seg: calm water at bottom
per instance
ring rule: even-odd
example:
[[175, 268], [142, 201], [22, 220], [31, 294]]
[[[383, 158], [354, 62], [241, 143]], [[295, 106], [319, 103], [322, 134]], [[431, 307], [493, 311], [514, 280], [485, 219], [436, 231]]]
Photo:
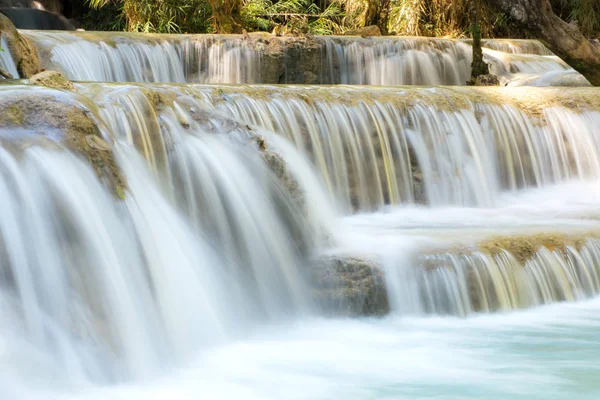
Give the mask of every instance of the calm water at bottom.
[[[178, 371], [152, 381], [112, 387], [79, 386], [66, 392], [54, 389], [45, 393], [45, 398], [96, 399], [306, 399], [600, 399], [600, 298], [573, 304], [560, 304], [501, 315], [482, 315], [464, 319], [435, 317], [346, 320], [306, 319], [289, 324], [268, 327], [248, 339], [213, 348], [197, 355], [191, 363]], [[39, 388], [30, 393], [33, 399], [44, 393]]]

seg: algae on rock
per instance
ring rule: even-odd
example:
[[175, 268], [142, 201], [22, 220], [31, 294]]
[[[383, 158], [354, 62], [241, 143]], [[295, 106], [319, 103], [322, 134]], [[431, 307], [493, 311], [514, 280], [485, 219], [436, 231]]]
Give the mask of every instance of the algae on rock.
[[30, 84], [52, 88], [69, 90], [74, 91], [75, 87], [72, 82], [66, 79], [60, 72], [54, 71], [44, 71], [30, 77], [29, 82]]
[[[77, 102], [68, 94], [49, 89], [25, 88], [7, 91], [11, 94], [0, 96], [0, 128], [21, 128], [29, 131], [39, 138], [43, 138], [81, 155], [87, 159], [100, 179], [108, 186], [115, 195], [121, 198], [126, 185], [125, 180], [120, 171], [110, 147], [104, 140], [96, 120], [90, 111]], [[11, 138], [11, 141], [22, 140]], [[32, 137], [26, 135], [25, 140]]]
[[388, 313], [390, 309], [383, 272], [380, 266], [373, 262], [358, 257], [332, 256], [326, 256], [316, 261], [312, 267], [311, 272], [315, 296], [320, 302], [325, 311], [335, 315], [344, 316], [369, 316], [384, 315]]

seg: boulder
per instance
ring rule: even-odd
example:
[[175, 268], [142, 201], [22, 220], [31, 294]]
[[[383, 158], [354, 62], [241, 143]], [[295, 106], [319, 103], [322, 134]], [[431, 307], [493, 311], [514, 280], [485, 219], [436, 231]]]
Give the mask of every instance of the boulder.
[[74, 91], [75, 88], [72, 82], [66, 79], [60, 72], [54, 71], [43, 71], [43, 72], [36, 74], [29, 79], [29, 83], [36, 85], [59, 89], [64, 89]]
[[20, 35], [15, 27], [10, 20], [2, 14], [0, 14], [0, 34], [8, 40], [8, 48], [14, 60], [21, 78], [29, 78], [40, 71], [40, 65], [36, 49], [26, 38]]
[[14, 148], [25, 148], [31, 143], [42, 145], [56, 145], [79, 154], [87, 160], [101, 180], [109, 187], [115, 196], [123, 198], [126, 185], [125, 180], [121, 174], [110, 146], [104, 139], [98, 126], [97, 120], [90, 110], [83, 106], [83, 98], [81, 103], [76, 94], [49, 89], [20, 87], [15, 89], [5, 90], [0, 95], [0, 132], [14, 132], [17, 128], [25, 133], [18, 135], [0, 135], [0, 140], [4, 145]]
[[326, 256], [316, 261], [311, 268], [311, 275], [315, 296], [327, 313], [339, 316], [380, 316], [389, 313], [389, 305], [383, 270], [377, 263], [357, 257], [334, 255], [336, 256]]
[[500, 86], [500, 82], [497, 76], [492, 74], [486, 74], [476, 77], [475, 80], [471, 83], [475, 86]]

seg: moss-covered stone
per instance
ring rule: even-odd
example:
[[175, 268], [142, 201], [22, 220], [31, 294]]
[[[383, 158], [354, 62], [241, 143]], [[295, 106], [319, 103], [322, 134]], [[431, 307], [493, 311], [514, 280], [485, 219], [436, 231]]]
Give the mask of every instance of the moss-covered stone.
[[36, 49], [26, 38], [19, 34], [19, 33], [10, 20], [2, 14], [0, 14], [0, 35], [7, 38], [9, 50], [14, 60], [21, 78], [28, 78], [40, 71], [40, 65]]
[[474, 86], [500, 86], [500, 82], [497, 76], [492, 74], [483, 74], [485, 75], [481, 75], [477, 76], [474, 80], [472, 80], [467, 84]]
[[35, 85], [43, 86], [51, 88], [70, 90], [75, 90], [73, 83], [66, 79], [60, 72], [54, 71], [44, 71], [34, 75], [29, 79], [29, 83]]
[[17, 90], [7, 91], [0, 96], [0, 128], [17, 128], [24, 129], [51, 140], [63, 147], [80, 154], [87, 159], [101, 180], [107, 184], [116, 196], [121, 197], [126, 186], [126, 182], [117, 165], [111, 149], [102, 136], [96, 120], [92, 113], [80, 103], [67, 94], [51, 90]]
[[389, 313], [389, 305], [383, 272], [380, 266], [373, 262], [361, 258], [337, 256], [326, 256], [316, 262], [311, 271], [315, 296], [320, 302], [325, 310], [332, 314], [342, 316], [353, 316], [384, 315]]

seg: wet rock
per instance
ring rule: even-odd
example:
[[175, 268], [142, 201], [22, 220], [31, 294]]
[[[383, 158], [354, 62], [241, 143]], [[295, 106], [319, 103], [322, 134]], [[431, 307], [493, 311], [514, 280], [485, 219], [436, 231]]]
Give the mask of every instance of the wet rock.
[[351, 30], [346, 31], [345, 30], [344, 35], [355, 36], [361, 36], [365, 37], [374, 36], [381, 36], [381, 32], [379, 27], [375, 25], [370, 25], [372, 26], [368, 26]]
[[268, 150], [264, 143], [264, 139], [258, 139], [258, 141], [263, 143], [262, 157], [269, 170], [276, 176], [296, 204], [300, 207], [304, 207], [304, 200], [303, 193], [298, 183], [288, 169], [287, 165], [282, 156], [275, 152]]
[[14, 60], [21, 78], [28, 78], [40, 71], [40, 65], [36, 49], [26, 38], [20, 35], [15, 27], [10, 20], [2, 14], [0, 14], [0, 34], [8, 40], [8, 48]]
[[283, 196], [274, 196], [275, 199], [289, 199], [281, 202], [275, 202], [274, 206], [278, 208], [279, 212], [287, 226], [287, 231], [291, 233], [291, 237], [300, 255], [307, 256], [313, 246], [310, 235], [311, 228], [308, 224], [307, 209], [304, 193], [293, 174], [291, 173], [285, 160], [279, 153], [269, 150], [264, 138], [256, 135], [255, 139], [261, 152], [261, 156], [265, 163], [268, 169], [276, 178], [280, 185], [281, 189], [285, 192]]
[[71, 90], [75, 90], [74, 84], [65, 78], [60, 72], [54, 71], [44, 71], [34, 75], [28, 80], [31, 84], [53, 88]]
[[75, 152], [87, 159], [100, 179], [109, 187], [115, 196], [122, 198], [126, 186], [125, 179], [121, 174], [110, 147], [103, 138], [94, 115], [78, 101], [75, 94], [62, 92], [50, 89], [28, 88], [7, 91], [0, 96], [0, 131], [4, 130], [10, 132], [18, 128], [29, 134], [12, 137], [0, 136], [0, 141], [5, 142], [9, 145], [17, 145], [24, 148], [31, 142], [41, 145], [57, 145]]
[[497, 76], [492, 74], [485, 74], [477, 77], [473, 80], [473, 79], [467, 84], [474, 86], [500, 86], [500, 82]]
[[551, 79], [547, 82], [548, 86], [571, 87], [579, 87], [592, 86], [590, 82], [582, 75], [578, 73], [564, 73], [566, 74], [561, 74]]
[[299, 37], [278, 37], [269, 39], [265, 48], [261, 62], [262, 78], [262, 82], [273, 83], [314, 84], [319, 82], [320, 75], [322, 68], [322, 57], [323, 43], [312, 37], [304, 36]]
[[343, 316], [363, 316], [384, 315], [389, 313], [389, 306], [383, 271], [380, 266], [369, 260], [354, 257], [334, 256], [327, 256], [318, 260], [312, 267], [311, 274], [315, 295], [326, 311], [334, 315]]

